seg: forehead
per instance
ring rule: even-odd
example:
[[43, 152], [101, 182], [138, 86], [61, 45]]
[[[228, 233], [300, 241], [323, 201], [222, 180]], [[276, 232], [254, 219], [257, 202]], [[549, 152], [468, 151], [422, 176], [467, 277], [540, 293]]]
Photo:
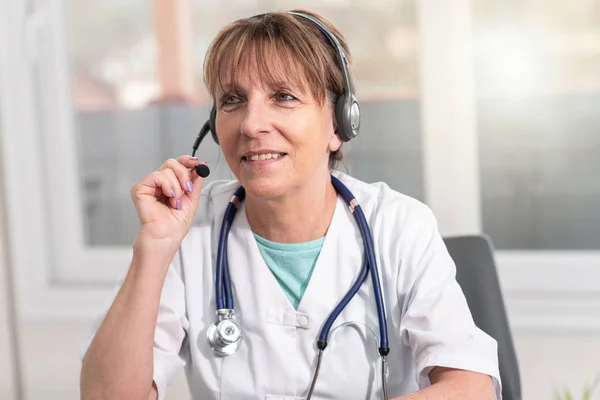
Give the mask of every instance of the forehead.
[[254, 44], [251, 48], [234, 52], [230, 52], [222, 60], [219, 70], [218, 83], [215, 89], [217, 93], [234, 89], [249, 89], [254, 86], [264, 90], [280, 89], [285, 88], [299, 90], [303, 92], [312, 92], [306, 70], [302, 64], [291, 52], [284, 49], [277, 49], [275, 45], [261, 46]]

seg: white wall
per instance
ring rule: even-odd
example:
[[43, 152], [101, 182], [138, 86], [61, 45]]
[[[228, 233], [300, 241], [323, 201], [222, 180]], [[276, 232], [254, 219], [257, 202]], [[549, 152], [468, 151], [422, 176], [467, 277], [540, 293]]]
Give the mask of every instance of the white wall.
[[0, 257], [0, 399], [7, 400], [16, 400], [15, 372], [13, 362], [13, 352], [10, 329], [12, 326], [9, 316], [9, 304], [7, 300], [7, 290], [6, 292], [7, 283], [5, 274], [6, 266], [3, 257]]
[[8, 306], [6, 298], [6, 278], [4, 273], [6, 266], [3, 260], [0, 259], [0, 347], [0, 398], [6, 400], [16, 400], [15, 375], [13, 364], [13, 358], [10, 331], [11, 324], [8, 315]]
[[[570, 388], [576, 396], [574, 400], [580, 400], [583, 386], [593, 380], [600, 372], [600, 336], [597, 332], [581, 333], [518, 332], [515, 335], [515, 343], [520, 364], [521, 376], [523, 387], [524, 400], [554, 400], [553, 393], [554, 388]], [[600, 399], [600, 393], [593, 398]]]
[[13, 327], [11, 311], [15, 309], [12, 306], [12, 301], [9, 288], [10, 282], [8, 259], [6, 237], [3, 211], [2, 182], [2, 170], [0, 166], [0, 398], [6, 400], [11, 400], [16, 399], [17, 392], [15, 362], [13, 345], [14, 339], [12, 332]]
[[[80, 365], [79, 352], [83, 341], [88, 332], [88, 324], [81, 321], [54, 321], [25, 322], [21, 323], [21, 330], [22, 356], [24, 367], [24, 374], [25, 400], [72, 400], [79, 399], [79, 379]], [[169, 393], [168, 399], [185, 400], [189, 398], [184, 374], [181, 373]]]

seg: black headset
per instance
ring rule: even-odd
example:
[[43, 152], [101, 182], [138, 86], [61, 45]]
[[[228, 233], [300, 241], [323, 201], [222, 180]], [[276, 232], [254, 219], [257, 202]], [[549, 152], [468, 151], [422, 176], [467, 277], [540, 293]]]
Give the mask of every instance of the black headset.
[[[297, 12], [289, 12], [289, 13], [303, 18], [310, 21], [316, 25], [328, 39], [332, 46], [336, 51], [338, 61], [343, 77], [343, 93], [339, 95], [335, 102], [335, 117], [337, 125], [337, 132], [343, 142], [348, 142], [359, 134], [360, 118], [360, 111], [358, 102], [354, 94], [346, 56], [341, 45], [336, 37], [321, 21], [310, 15]], [[192, 156], [194, 156], [197, 149], [206, 135], [210, 132], [216, 144], [218, 144], [216, 132], [216, 106], [214, 102], [208, 119], [201, 129], [194, 143], [193, 148]], [[262, 17], [267, 14], [261, 14], [252, 18]]]

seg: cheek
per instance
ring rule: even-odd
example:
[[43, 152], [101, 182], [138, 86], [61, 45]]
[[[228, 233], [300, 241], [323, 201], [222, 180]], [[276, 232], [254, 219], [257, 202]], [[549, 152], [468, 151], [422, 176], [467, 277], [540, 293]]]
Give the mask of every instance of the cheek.
[[238, 135], [235, 126], [234, 122], [230, 117], [222, 118], [217, 117], [216, 121], [215, 121], [217, 133], [217, 138], [222, 151], [226, 156], [235, 151], [236, 143]]
[[226, 135], [219, 141], [221, 150], [225, 157], [231, 165], [237, 158], [237, 148], [235, 138], [231, 135]]
[[235, 136], [231, 134], [218, 134], [219, 144], [220, 150], [224, 157], [231, 171], [235, 173], [239, 167], [239, 163], [237, 142]]

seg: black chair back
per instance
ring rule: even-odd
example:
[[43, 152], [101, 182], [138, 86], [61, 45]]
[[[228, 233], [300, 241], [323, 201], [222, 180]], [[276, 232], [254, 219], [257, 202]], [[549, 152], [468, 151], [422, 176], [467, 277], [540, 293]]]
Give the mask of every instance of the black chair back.
[[461, 236], [443, 238], [448, 250], [456, 265], [457, 271], [457, 280], [464, 293], [475, 323], [479, 328], [494, 338], [498, 343], [499, 368], [503, 387], [502, 394], [504, 400], [522, 400], [520, 377], [518, 363], [498, 277], [491, 242], [488, 238], [481, 236]]

